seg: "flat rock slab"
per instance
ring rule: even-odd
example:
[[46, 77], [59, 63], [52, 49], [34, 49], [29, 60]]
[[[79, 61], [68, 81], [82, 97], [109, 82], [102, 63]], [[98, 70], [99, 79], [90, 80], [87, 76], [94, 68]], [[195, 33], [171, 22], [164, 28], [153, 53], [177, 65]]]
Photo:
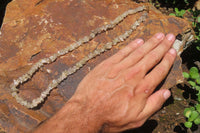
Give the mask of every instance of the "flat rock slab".
[[[9, 3], [7, 9], [0, 35], [0, 125], [0, 129], [10, 133], [15, 132], [27, 132], [33, 129], [41, 122], [52, 116], [55, 112], [59, 110], [74, 93], [78, 84], [89, 71], [95, 67], [98, 63], [112, 55], [129, 43], [132, 40], [139, 37], [146, 40], [157, 32], [172, 33], [176, 34], [184, 32], [188, 28], [190, 28], [189, 24], [185, 21], [178, 18], [166, 16], [162, 14], [149, 4], [145, 5], [149, 7], [149, 14], [147, 20], [138, 27], [128, 39], [114, 47], [110, 50], [91, 60], [82, 68], [77, 72], [70, 76], [51, 92], [50, 96], [38, 107], [34, 109], [29, 109], [17, 103], [15, 99], [11, 96], [11, 92], [9, 86], [12, 82], [15, 79], [27, 72], [34, 63], [43, 58], [48, 57], [54, 53], [70, 45], [70, 44], [87, 35], [94, 29], [103, 25], [107, 24], [118, 16], [129, 9], [133, 9], [143, 5], [137, 4], [130, 0], [112, 0], [102, 1], [80, 0], [16, 0]], [[94, 39], [66, 55], [59, 58], [53, 63], [49, 65], [46, 65], [36, 72], [32, 79], [19, 87], [19, 95], [30, 101], [35, 98], [37, 98], [53, 79], [59, 77], [62, 71], [72, 66], [89, 53], [102, 46], [117, 36], [122, 34], [140, 17], [142, 13], [137, 13], [137, 14], [128, 16], [128, 17], [113, 29], [98, 35], [95, 39]], [[168, 88], [176, 85], [177, 81], [182, 79], [181, 68], [181, 59], [178, 57], [167, 79], [163, 82], [162, 87]]]

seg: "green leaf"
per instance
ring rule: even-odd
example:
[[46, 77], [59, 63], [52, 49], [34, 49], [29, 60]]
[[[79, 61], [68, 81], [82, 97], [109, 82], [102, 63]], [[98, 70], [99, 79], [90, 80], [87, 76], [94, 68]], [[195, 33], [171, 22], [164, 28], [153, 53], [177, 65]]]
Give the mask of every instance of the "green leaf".
[[192, 127], [192, 122], [186, 122], [184, 123], [185, 127], [190, 128]]
[[188, 118], [189, 118], [192, 112], [193, 111], [189, 108], [185, 108], [184, 111], [184, 116]]
[[187, 82], [193, 87], [196, 87], [196, 83], [195, 82], [190, 80], [190, 81]]
[[190, 122], [195, 120], [199, 115], [200, 114], [196, 111], [192, 111], [192, 112], [189, 118], [188, 117], [188, 121], [190, 121]]
[[200, 46], [196, 46], [196, 48], [199, 52], [200, 50]]
[[199, 74], [200, 73], [190, 73], [190, 76], [192, 79], [196, 79], [200, 77]]
[[199, 84], [200, 84], [200, 77], [196, 79], [196, 83]]
[[197, 126], [198, 125], [200, 124], [200, 116], [198, 117], [194, 120], [194, 122]]
[[200, 17], [197, 17], [197, 22], [200, 23]]
[[192, 22], [192, 26], [195, 27], [196, 27], [196, 23], [194, 22]]
[[176, 14], [172, 13], [170, 13], [169, 16], [176, 16]]
[[200, 95], [198, 95], [198, 99], [197, 97], [198, 102], [200, 102]]
[[189, 74], [186, 72], [184, 72], [182, 73], [184, 78], [189, 78]]
[[186, 11], [185, 10], [181, 10], [180, 13], [181, 17], [182, 16], [184, 15]]
[[189, 74], [192, 79], [196, 79], [200, 77], [199, 74], [198, 68], [196, 67], [192, 67], [191, 69], [190, 67], [190, 71]]
[[197, 91], [198, 90], [200, 94], [200, 86], [196, 85], [195, 87]]
[[198, 68], [196, 67], [191, 67], [189, 71], [191, 72], [189, 73], [198, 73]]
[[200, 104], [198, 104], [195, 106], [197, 111], [200, 113]]
[[179, 9], [177, 8], [175, 8], [175, 12], [178, 13], [179, 13]]
[[[199, 92], [195, 95], [200, 96], [200, 91], [197, 91]], [[194, 87], [197, 88], [199, 86]], [[196, 88], [196, 90], [197, 90], [197, 89]]]
[[195, 108], [194, 107], [190, 107], [191, 110], [194, 111], [195, 111]]
[[[198, 41], [200, 38], [199, 36], [195, 36]], [[198, 46], [197, 45], [197, 47], [198, 47]]]
[[183, 1], [187, 4], [188, 4], [190, 3], [186, 0]]

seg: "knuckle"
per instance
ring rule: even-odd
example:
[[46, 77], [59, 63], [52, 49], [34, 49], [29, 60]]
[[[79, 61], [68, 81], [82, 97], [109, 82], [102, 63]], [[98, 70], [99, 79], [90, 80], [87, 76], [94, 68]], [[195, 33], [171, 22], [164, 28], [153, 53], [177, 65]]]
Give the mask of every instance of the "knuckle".
[[165, 68], [167, 67], [161, 66], [159, 68], [158, 66], [157, 73], [157, 74], [161, 76], [165, 74], [168, 69]]
[[132, 50], [136, 49], [140, 46], [137, 42], [136, 44], [136, 40], [131, 42], [127, 45], [128, 48]]
[[140, 48], [138, 48], [135, 55], [143, 55], [144, 53], [144, 49]]
[[139, 94], [143, 93], [148, 94], [152, 91], [149, 90], [151, 90], [151, 86], [153, 83], [152, 84], [153, 80], [150, 84], [150, 82], [143, 82], [135, 89], [137, 89], [137, 93], [141, 93]]
[[153, 42], [154, 43], [160, 42], [160, 39], [159, 39], [155, 36], [151, 38], [151, 42], [152, 40]]
[[173, 44], [167, 41], [163, 41], [161, 46], [162, 48], [162, 50], [167, 51], [171, 46]]
[[172, 63], [173, 65], [174, 57], [172, 55], [168, 54], [164, 57], [163, 61], [162, 65], [163, 63], [163, 68], [167, 68], [171, 67]]
[[151, 47], [155, 47], [156, 46], [161, 42], [161, 40], [157, 38], [155, 36], [153, 37], [149, 40], [148, 41], [148, 42]]
[[160, 61], [160, 57], [158, 53], [154, 52], [151, 52], [149, 55], [149, 59], [147, 60], [154, 60], [154, 62], [159, 62]]
[[127, 50], [125, 49], [128, 49], [128, 46], [127, 46], [123, 49], [119, 50], [117, 54], [120, 56], [125, 56], [126, 54], [125, 50], [126, 52]]
[[173, 62], [175, 58], [174, 56], [168, 53], [166, 59], [167, 57], [168, 62]]
[[125, 79], [127, 81], [134, 78], [134, 77], [138, 77], [138, 75], [143, 75], [144, 71], [145, 67], [144, 69], [145, 66], [141, 66], [143, 67], [134, 67], [132, 68], [128, 71], [127, 72]]
[[[149, 81], [148, 83], [145, 83], [142, 85], [142, 90], [145, 90], [145, 93], [148, 93], [151, 87]], [[152, 82], [151, 84], [153, 84]], [[153, 82], [153, 81], [152, 81]]]
[[127, 50], [132, 50], [137, 47], [137, 46], [138, 45], [133, 42], [129, 43], [125, 48], [127, 48]]
[[116, 76], [117, 78], [117, 76], [119, 72], [117, 71], [119, 71], [117, 67], [116, 66], [112, 66], [114, 67], [111, 67], [109, 72], [108, 73], [107, 78], [112, 79], [114, 79]]
[[168, 41], [166, 41], [162, 42], [164, 43], [163, 47], [165, 47], [167, 49], [171, 47], [172, 44], [173, 43], [168, 40], [167, 39], [164, 39]]

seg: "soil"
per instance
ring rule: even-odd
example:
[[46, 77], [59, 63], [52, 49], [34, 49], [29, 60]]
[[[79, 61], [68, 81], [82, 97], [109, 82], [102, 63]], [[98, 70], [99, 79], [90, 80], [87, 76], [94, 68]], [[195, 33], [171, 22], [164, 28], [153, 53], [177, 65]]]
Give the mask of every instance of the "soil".
[[[183, 116], [183, 112], [184, 108], [188, 107], [195, 104], [195, 91], [190, 89], [186, 82], [182, 84], [180, 84], [172, 88], [171, 89], [172, 95], [164, 105], [162, 109], [156, 113], [140, 128], [133, 130], [126, 131], [123, 133], [188, 133], [192, 132], [194, 133], [198, 133], [200, 132], [200, 128], [196, 127], [198, 126], [193, 126], [191, 130], [187, 130], [184, 126], [183, 124], [185, 121], [185, 117]], [[183, 71], [188, 71], [188, 67], [194, 66], [194, 62], [199, 60], [200, 59], [198, 54], [199, 54], [197, 50], [195, 50], [194, 46], [190, 46], [187, 50], [183, 52], [182, 56], [183, 62], [183, 66], [182, 64]], [[162, 1], [156, 0], [152, 0], [154, 1], [151, 1], [154, 6], [158, 8], [161, 12], [167, 15], [173, 12], [175, 7], [176, 6], [165, 3]], [[177, 3], [177, 8], [184, 9], [192, 9], [194, 6], [196, 1], [192, 0], [191, 3], [185, 6], [181, 4], [180, 4], [182, 0], [180, 0], [178, 5]], [[2, 22], [2, 21], [5, 11], [6, 4], [5, 6], [0, 7], [0, 27]], [[184, 17], [184, 19], [186, 19], [192, 21], [191, 15], [188, 11]], [[141, 0], [144, 1], [146, 0]], [[1, 128], [0, 131], [1, 133]]]

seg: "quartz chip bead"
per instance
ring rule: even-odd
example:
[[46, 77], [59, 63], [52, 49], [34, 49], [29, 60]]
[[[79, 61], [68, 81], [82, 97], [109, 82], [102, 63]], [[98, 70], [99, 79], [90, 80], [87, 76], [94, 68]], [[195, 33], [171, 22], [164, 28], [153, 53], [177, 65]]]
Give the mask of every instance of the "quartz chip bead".
[[139, 26], [140, 24], [137, 20], [135, 23], [135, 26]]
[[18, 92], [19, 91], [14, 84], [11, 84], [10, 87], [12, 92]]
[[22, 77], [23, 81], [22, 83], [32, 77], [28, 74], [25, 74], [22, 76], [23, 78]]
[[82, 45], [83, 42], [79, 41], [75, 43], [77, 44], [76, 45], [72, 45], [73, 47], [73, 49], [77, 48], [75, 46], [77, 45], [78, 46]]
[[41, 97], [42, 99], [46, 98], [47, 95], [45, 93], [41, 93]]
[[126, 37], [130, 35], [128, 32], [128, 31], [123, 35]]
[[114, 38], [113, 40], [113, 44], [114, 43], [118, 41], [118, 38]]
[[25, 81], [27, 80], [23, 78], [25, 77], [22, 76], [18, 78], [18, 80], [20, 83], [21, 84]]
[[83, 66], [79, 61], [77, 64], [76, 62], [76, 66], [79, 68]]
[[94, 38], [95, 36], [94, 32], [93, 34], [92, 32], [90, 35], [91, 38]]
[[33, 100], [32, 103], [29, 108], [32, 108], [37, 106], [39, 102], [40, 104], [41, 101], [38, 102], [38, 98], [37, 98]]
[[34, 64], [29, 71], [26, 73], [30, 75], [30, 78], [36, 70], [37, 70], [35, 66]]
[[60, 56], [65, 54], [67, 52], [64, 50], [60, 50], [57, 52]]
[[17, 102], [20, 103], [22, 103], [23, 99], [20, 97], [18, 96], [20, 95], [16, 95], [16, 97], [15, 97]]
[[86, 35], [82, 40], [84, 43], [89, 41], [89, 39]]
[[119, 36], [119, 39], [122, 43], [124, 40], [123, 36]]
[[63, 81], [68, 75], [67, 73], [63, 72], [60, 77]]
[[52, 88], [52, 83], [50, 83], [45, 91], [44, 91], [47, 96], [49, 91], [50, 92]]
[[112, 42], [110, 42], [106, 44], [104, 49], [107, 50], [108, 50], [112, 48]]
[[43, 58], [45, 59], [41, 59], [40, 61], [42, 64], [49, 63], [49, 62], [48, 58]]
[[14, 80], [13, 83], [15, 86], [18, 86], [20, 82], [18, 81], [20, 80]]
[[16, 98], [17, 96], [17, 92], [12, 92], [12, 96]]
[[56, 79], [52, 80], [52, 84], [56, 84], [58, 82], [55, 80]]
[[92, 59], [93, 58], [93, 54], [91, 53], [89, 53], [88, 56], [89, 59]]
[[27, 107], [28, 103], [27, 101], [21, 101], [21, 105], [22, 103], [25, 107], [26, 105]]
[[57, 58], [57, 54], [55, 54], [51, 56], [48, 58], [52, 61], [50, 62], [54, 62]]

